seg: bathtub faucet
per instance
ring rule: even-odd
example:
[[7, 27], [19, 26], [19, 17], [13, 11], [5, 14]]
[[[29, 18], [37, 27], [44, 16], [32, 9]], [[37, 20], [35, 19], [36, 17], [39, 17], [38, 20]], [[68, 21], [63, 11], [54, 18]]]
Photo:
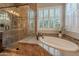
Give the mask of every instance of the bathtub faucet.
[[36, 35], [37, 40], [39, 40], [39, 37], [45, 38], [43, 36], [43, 33], [39, 33], [39, 31]]

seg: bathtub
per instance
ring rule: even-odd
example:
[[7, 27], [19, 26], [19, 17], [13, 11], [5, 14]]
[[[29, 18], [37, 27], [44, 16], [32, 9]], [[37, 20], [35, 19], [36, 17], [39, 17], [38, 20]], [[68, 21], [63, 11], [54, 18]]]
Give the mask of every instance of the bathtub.
[[70, 41], [63, 39], [55, 37], [44, 36], [44, 38], [40, 37], [39, 39], [42, 43], [43, 44], [42, 47], [47, 50], [47, 51], [53, 55], [63, 55], [60, 51], [60, 50], [65, 51], [71, 51], [71, 52], [79, 50], [78, 49], [78, 45], [77, 45], [74, 43]]

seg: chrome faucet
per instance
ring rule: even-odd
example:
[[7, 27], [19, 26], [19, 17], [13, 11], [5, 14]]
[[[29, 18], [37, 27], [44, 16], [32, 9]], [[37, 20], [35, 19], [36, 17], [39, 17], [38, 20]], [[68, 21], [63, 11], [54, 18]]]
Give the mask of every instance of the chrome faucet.
[[39, 40], [39, 36], [40, 37], [44, 38], [42, 33], [39, 33], [39, 31], [36, 35], [37, 40]]

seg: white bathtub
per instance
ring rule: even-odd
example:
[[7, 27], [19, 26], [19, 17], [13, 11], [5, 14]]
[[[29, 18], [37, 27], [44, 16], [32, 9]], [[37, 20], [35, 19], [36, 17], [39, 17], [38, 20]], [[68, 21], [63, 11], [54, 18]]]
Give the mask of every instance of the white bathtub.
[[42, 47], [46, 49], [47, 51], [53, 55], [62, 55], [60, 52], [60, 50], [69, 51], [73, 51], [71, 52], [79, 50], [78, 49], [78, 45], [77, 45], [74, 43], [70, 41], [63, 39], [55, 37], [44, 36], [44, 38], [41, 38], [40, 36], [39, 40], [43, 43]]

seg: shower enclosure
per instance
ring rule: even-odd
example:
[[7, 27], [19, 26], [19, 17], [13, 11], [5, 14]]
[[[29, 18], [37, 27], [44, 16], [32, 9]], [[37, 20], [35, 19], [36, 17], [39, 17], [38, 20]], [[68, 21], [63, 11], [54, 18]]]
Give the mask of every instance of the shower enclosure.
[[[20, 12], [23, 10], [21, 9], [25, 7], [22, 6], [17, 8], [15, 7], [8, 8], [0, 9], [0, 31], [3, 31], [2, 37], [3, 35], [2, 40], [2, 46], [5, 47], [10, 47], [12, 44], [17, 42], [17, 41], [22, 39], [26, 37], [26, 32], [27, 34], [26, 30], [27, 31], [26, 27], [27, 27], [26, 23], [27, 19], [26, 21], [27, 18], [22, 16]], [[23, 12], [23, 14], [24, 14], [24, 13]]]

